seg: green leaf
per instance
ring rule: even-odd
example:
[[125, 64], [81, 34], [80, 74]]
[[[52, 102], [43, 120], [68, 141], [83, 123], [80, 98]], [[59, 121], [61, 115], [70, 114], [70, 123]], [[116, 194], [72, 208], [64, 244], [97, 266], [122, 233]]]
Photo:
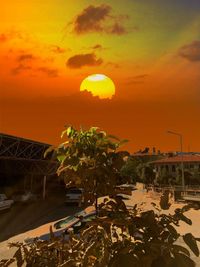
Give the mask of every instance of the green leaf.
[[167, 224], [167, 228], [172, 236], [177, 239], [179, 236], [179, 235], [176, 230], [173, 226], [169, 224], [168, 226]]
[[64, 135], [68, 133], [67, 132], [68, 128], [66, 130], [62, 131], [61, 136], [62, 139]]
[[76, 172], [77, 171], [79, 166], [77, 165], [73, 166], [72, 169]]
[[137, 255], [131, 254], [119, 254], [119, 256], [118, 254], [114, 260], [113, 258], [113, 264], [112, 262], [111, 267], [119, 267], [123, 266], [130, 267], [140, 267], [139, 261], [137, 257], [135, 256]]
[[108, 139], [109, 138], [113, 139], [119, 141], [121, 140], [117, 137], [113, 135], [108, 135]]
[[44, 157], [45, 159], [47, 155], [51, 152], [55, 150], [55, 147], [53, 146], [51, 146], [47, 149], [46, 150], [44, 153]]
[[61, 163], [66, 159], [66, 155], [57, 155], [57, 158], [60, 163]]
[[129, 140], [125, 139], [123, 140], [121, 140], [119, 144], [120, 146], [124, 144], [129, 142]]
[[67, 144], [69, 144], [69, 141], [66, 141], [61, 144], [62, 147], [66, 145]]
[[[1, 260], [0, 263], [0, 267], [6, 267], [10, 266], [14, 261], [15, 263], [15, 259], [14, 258], [12, 259], [6, 260], [8, 259], [4, 260]], [[13, 266], [13, 265], [12, 264], [12, 266]]]
[[22, 255], [21, 248], [20, 246], [17, 251], [15, 253], [13, 257], [14, 258], [16, 258], [17, 263], [17, 267], [22, 267], [22, 266], [24, 262]]
[[192, 225], [192, 221], [183, 214], [181, 212], [176, 214], [179, 220], [181, 220], [190, 225]]
[[185, 247], [177, 245], [172, 245], [172, 249], [177, 253], [181, 252], [182, 253], [189, 257], [190, 257], [190, 253]]
[[176, 267], [195, 267], [195, 263], [192, 259], [188, 257], [184, 254], [180, 253], [175, 253], [175, 259]]
[[94, 133], [100, 128], [96, 127], [91, 127], [89, 130], [90, 132]]
[[196, 241], [195, 237], [190, 233], [188, 233], [184, 235], [183, 238], [184, 241], [192, 251], [198, 258], [199, 255], [199, 251]]

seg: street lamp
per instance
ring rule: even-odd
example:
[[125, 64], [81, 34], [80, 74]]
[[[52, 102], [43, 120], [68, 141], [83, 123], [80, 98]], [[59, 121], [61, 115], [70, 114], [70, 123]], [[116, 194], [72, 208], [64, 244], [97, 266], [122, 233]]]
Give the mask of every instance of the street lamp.
[[178, 136], [180, 139], [180, 143], [181, 159], [181, 164], [182, 180], [182, 186], [184, 189], [185, 185], [184, 176], [184, 172], [183, 157], [183, 138], [182, 134], [171, 131], [167, 131], [168, 134], [172, 134]]

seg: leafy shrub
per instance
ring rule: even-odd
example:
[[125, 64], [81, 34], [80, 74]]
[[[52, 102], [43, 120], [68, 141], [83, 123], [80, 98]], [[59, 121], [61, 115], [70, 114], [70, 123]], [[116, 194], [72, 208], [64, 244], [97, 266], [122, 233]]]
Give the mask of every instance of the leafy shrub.
[[[99, 207], [99, 213], [97, 218], [87, 224], [78, 237], [71, 233], [67, 242], [64, 238], [65, 233], [60, 237], [55, 237], [51, 229], [50, 234], [51, 237], [49, 241], [43, 241], [36, 239], [32, 244], [17, 243], [9, 245], [17, 247], [17, 250], [13, 258], [10, 262], [5, 260], [0, 262], [0, 266], [8, 266], [15, 259], [18, 267], [23, 266], [27, 266], [74, 267], [78, 266], [83, 267], [130, 267], [192, 267], [196, 265], [191, 258], [189, 250], [184, 246], [177, 245], [176, 242], [180, 235], [176, 229], [181, 220], [190, 225], [191, 221], [183, 214], [191, 208], [198, 208], [195, 206], [187, 205], [180, 209], [176, 209], [173, 215], [167, 215], [162, 213], [160, 207], [153, 203], [154, 209], [147, 211], [142, 211], [141, 207], [136, 205], [130, 209], [127, 208], [121, 198], [116, 196], [112, 199], [106, 199]], [[196, 256], [199, 256], [199, 250], [197, 244], [198, 238], [195, 238], [190, 232], [182, 236], [185, 243]], [[160, 202], [163, 207], [168, 203], [164, 201]]]

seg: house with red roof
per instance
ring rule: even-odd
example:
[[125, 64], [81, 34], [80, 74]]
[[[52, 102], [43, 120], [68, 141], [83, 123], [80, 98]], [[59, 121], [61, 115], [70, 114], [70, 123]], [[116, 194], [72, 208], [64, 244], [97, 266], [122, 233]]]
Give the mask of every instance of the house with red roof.
[[179, 171], [181, 168], [181, 164], [183, 163], [184, 172], [190, 173], [192, 177], [193, 176], [199, 174], [200, 174], [200, 154], [179, 154], [179, 155], [168, 157], [151, 162], [151, 163], [154, 167], [156, 172], [156, 176], [158, 177], [164, 174], [165, 176], [177, 178], [178, 169]]

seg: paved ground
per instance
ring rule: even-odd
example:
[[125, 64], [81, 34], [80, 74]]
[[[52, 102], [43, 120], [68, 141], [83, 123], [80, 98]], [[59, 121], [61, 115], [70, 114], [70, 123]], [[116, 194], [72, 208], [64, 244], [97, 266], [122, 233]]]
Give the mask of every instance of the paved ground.
[[[81, 209], [75, 206], [67, 207], [63, 204], [64, 202], [61, 198], [59, 201], [51, 200], [46, 201], [42, 203], [38, 206], [36, 203], [26, 207], [22, 207], [18, 206], [14, 207], [12, 213], [1, 214], [0, 221], [0, 229], [4, 229], [0, 233], [0, 237], [2, 242], [0, 244], [0, 259], [4, 258], [8, 258], [12, 257], [14, 250], [8, 250], [7, 246], [9, 242], [23, 241], [24, 239], [42, 234], [43, 233], [47, 233], [50, 225], [54, 222], [70, 214], [77, 212], [77, 211]], [[186, 215], [192, 220], [193, 224], [191, 227], [183, 222], [177, 230], [182, 234], [190, 232], [196, 237], [200, 237], [200, 229], [199, 225], [200, 219], [200, 210], [190, 210]], [[127, 205], [132, 205], [136, 203], [141, 204], [142, 202], [147, 204], [144, 205], [144, 209], [152, 209], [151, 202], [158, 202], [158, 196], [147, 194], [143, 191], [139, 190], [137, 191], [133, 191], [133, 193], [129, 200], [125, 201]], [[168, 212], [173, 213], [174, 209], [183, 205], [183, 204], [174, 203]], [[192, 258], [196, 261], [196, 267], [200, 267], [200, 259], [193, 256], [192, 251], [191, 253]], [[184, 246], [183, 240], [178, 241]], [[4, 228], [1, 226], [4, 225]], [[7, 238], [12, 237], [9, 239]]]
[[0, 216], [0, 242], [6, 240], [11, 237], [30, 230], [36, 228], [49, 222], [55, 221], [74, 213], [78, 209], [76, 205], [72, 206], [66, 206], [64, 203], [64, 198], [61, 194], [54, 197], [39, 201], [27, 204], [18, 203], [14, 204], [11, 210], [1, 211]]
[[35, 229], [41, 229], [41, 232], [48, 232], [49, 228], [53, 221], [57, 221], [67, 216], [75, 213], [81, 209], [76, 205], [72, 205], [68, 206], [64, 204], [64, 199], [62, 194], [53, 198], [49, 198], [44, 201], [39, 201], [34, 203], [28, 204], [14, 204], [11, 210], [1, 211], [0, 216], [0, 259], [6, 258], [10, 258], [13, 254], [14, 250], [8, 250], [8, 242], [22, 241], [29, 236], [29, 233], [34, 233]]

